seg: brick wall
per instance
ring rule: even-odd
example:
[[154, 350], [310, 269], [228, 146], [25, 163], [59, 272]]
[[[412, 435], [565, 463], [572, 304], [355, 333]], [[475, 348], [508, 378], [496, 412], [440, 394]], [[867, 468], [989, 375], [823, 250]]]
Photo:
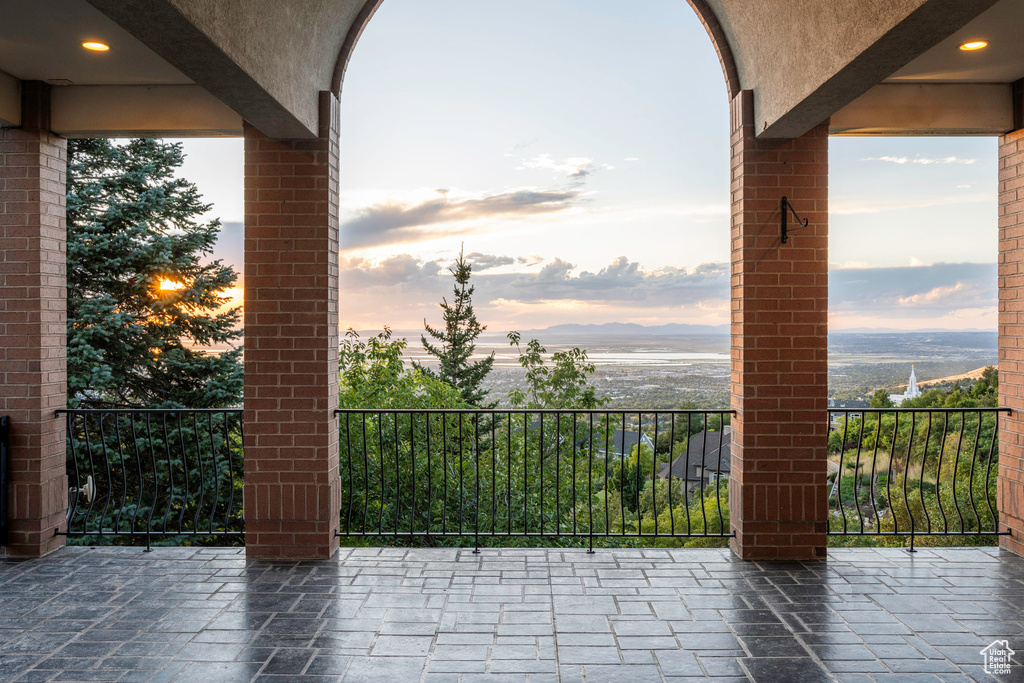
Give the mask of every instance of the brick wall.
[[1024, 556], [1024, 420], [1019, 411], [1024, 410], [1024, 129], [1000, 137], [998, 181], [999, 205], [998, 307], [999, 349], [999, 394], [1001, 406], [1013, 409], [1013, 414], [1000, 417], [999, 467], [997, 499], [1000, 525], [1010, 529], [1014, 535], [1001, 538], [1001, 546]]
[[[730, 512], [736, 536], [731, 547], [744, 559], [809, 559], [825, 557], [827, 522], [826, 457], [827, 439], [827, 396], [828, 232], [827, 228], [828, 138], [827, 121], [796, 140], [758, 140], [754, 137], [752, 92], [744, 90], [732, 100], [731, 116], [732, 177], [731, 279], [732, 301], [732, 407], [739, 413], [733, 424]], [[785, 195], [810, 226], [798, 229], [791, 214], [789, 242], [780, 243], [780, 199]]]
[[39, 556], [63, 545], [53, 532], [64, 520], [67, 497], [64, 420], [53, 413], [66, 405], [66, 228], [65, 221], [66, 141], [43, 130], [0, 129], [0, 414], [11, 417], [11, 530], [7, 552], [13, 556]]
[[340, 498], [337, 421], [333, 414], [338, 398], [338, 160], [339, 110], [337, 98], [327, 92], [321, 95], [321, 131], [318, 139], [271, 140], [248, 125], [245, 130], [245, 342], [245, 473], [244, 506], [247, 554], [251, 557], [328, 557], [337, 547]]

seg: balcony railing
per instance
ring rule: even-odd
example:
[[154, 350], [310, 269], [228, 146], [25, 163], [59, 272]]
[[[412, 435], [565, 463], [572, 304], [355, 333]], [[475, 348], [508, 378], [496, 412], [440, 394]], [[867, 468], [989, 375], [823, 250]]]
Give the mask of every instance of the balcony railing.
[[486, 538], [575, 537], [592, 546], [595, 538], [731, 537], [727, 510], [728, 440], [726, 433], [731, 411], [679, 411], [633, 412], [593, 410], [339, 410], [342, 492], [341, 535], [404, 538], [462, 537], [477, 546]]
[[66, 531], [57, 532], [74, 537], [144, 537], [148, 547], [151, 537], [191, 536], [196, 537], [237, 536], [242, 535], [242, 410], [153, 409], [60, 410], [67, 422], [69, 493]]
[[1010, 410], [994, 408], [955, 408], [947, 409], [890, 409], [830, 410], [829, 463], [829, 534], [844, 536], [909, 536], [911, 550], [916, 536], [989, 536], [1009, 533], [999, 530], [996, 508], [996, 482], [998, 474], [998, 414]]
[[[429, 544], [434, 537], [478, 546], [492, 539], [558, 538], [592, 547], [596, 540], [694, 537], [723, 539], [732, 536], [728, 508], [731, 411], [491, 410], [337, 410], [342, 495], [339, 536], [391, 538]], [[65, 535], [88, 540], [145, 538], [242, 536], [242, 410], [98, 409], [59, 411], [67, 420], [69, 496]], [[1000, 534], [995, 491], [998, 469], [998, 414], [1003, 408], [830, 410], [828, 490], [830, 536], [909, 537], [912, 548], [916, 536], [958, 536], [969, 541]]]

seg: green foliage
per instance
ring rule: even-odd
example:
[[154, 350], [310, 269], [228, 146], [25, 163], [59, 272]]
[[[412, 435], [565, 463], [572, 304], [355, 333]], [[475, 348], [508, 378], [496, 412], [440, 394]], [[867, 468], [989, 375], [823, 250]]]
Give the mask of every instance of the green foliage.
[[[588, 381], [593, 369], [582, 349], [556, 354], [547, 363], [544, 349], [535, 339], [520, 351], [521, 363], [527, 371], [526, 385], [513, 395], [513, 404], [530, 410], [555, 409], [561, 413], [424, 412], [431, 408], [468, 408], [454, 388], [400, 362], [405, 341], [393, 340], [387, 331], [364, 342], [351, 331], [342, 346], [341, 382], [343, 407], [368, 410], [364, 413], [346, 413], [341, 420], [342, 532], [380, 534], [346, 540], [356, 544], [383, 542], [414, 545], [581, 546], [588, 544], [588, 532], [593, 531], [596, 545], [682, 545], [717, 548], [728, 542], [728, 481], [685, 490], [681, 481], [657, 479], [655, 471], [659, 460], [646, 442], [622, 457], [611, 446], [616, 429], [656, 432], [631, 418], [611, 421], [607, 417], [575, 412], [605, 403]], [[656, 433], [678, 434], [672, 450], [683, 452], [688, 436], [705, 428], [721, 431], [728, 423], [728, 416], [695, 417], [660, 421]], [[712, 538], [644, 539], [642, 535], [669, 532], [675, 525], [676, 533], [719, 534]], [[519, 346], [519, 334], [510, 334], [511, 344]], [[532, 534], [528, 537], [500, 536], [504, 533]], [[375, 412], [384, 407], [408, 412]]]
[[[731, 414], [723, 411], [723, 413], [713, 413], [706, 416], [706, 425], [704, 414], [696, 413], [678, 416], [671, 425], [669, 429], [661, 429], [657, 436], [655, 452], [659, 455], [666, 455], [671, 451], [673, 457], [685, 452], [687, 442], [693, 436], [706, 429], [710, 432], [719, 432], [726, 426], [731, 425]], [[678, 409], [695, 409], [698, 407], [692, 402], [687, 402]]]
[[[830, 492], [830, 528], [834, 531], [850, 530], [884, 534], [864, 537], [832, 536], [829, 543], [836, 546], [906, 545], [907, 535], [886, 535], [894, 532], [924, 534], [930, 531], [951, 532], [952, 536], [918, 536], [915, 545], [993, 545], [995, 538], [971, 533], [998, 529], [995, 507], [998, 460], [996, 432], [997, 416], [993, 413], [971, 413], [982, 401], [995, 403], [994, 370], [968, 390], [958, 386], [949, 391], [934, 390], [902, 404], [925, 411], [912, 416], [901, 412], [866, 414], [863, 418], [839, 420], [840, 428], [829, 435], [830, 458], [839, 465], [840, 481]], [[927, 412], [927, 408], [965, 408], [968, 412]]]
[[838, 430], [829, 431], [828, 438], [828, 444], [827, 449], [829, 453], [839, 453], [843, 448], [842, 433]]
[[631, 454], [622, 462], [613, 465], [607, 480], [606, 489], [616, 496], [621, 495], [622, 506], [631, 513], [636, 513], [640, 507], [641, 493], [645, 491], [649, 497], [651, 488], [650, 481], [654, 473], [654, 456], [647, 444], [642, 444], [633, 447]]
[[[200, 413], [106, 413], [72, 418], [67, 435], [73, 446], [69, 453], [70, 485], [82, 491], [91, 478], [92, 500], [84, 492], [72, 497], [68, 531], [89, 534], [69, 536], [70, 545], [146, 545], [146, 536], [133, 537], [119, 534], [171, 531], [190, 533], [212, 532], [238, 534], [243, 530], [242, 503], [243, 494], [241, 420], [240, 411]], [[240, 545], [240, 535], [224, 536], [153, 536], [152, 545]]]
[[393, 339], [390, 329], [386, 327], [383, 331], [364, 342], [354, 330], [349, 329], [340, 346], [340, 385], [339, 408], [407, 409], [459, 409], [468, 407], [455, 387], [417, 368], [407, 369], [403, 363], [402, 355], [407, 343], [405, 339]]
[[662, 480], [657, 482], [654, 496], [646, 495], [641, 502], [642, 515], [640, 529], [643, 534], [656, 533], [674, 534], [678, 537], [659, 538], [646, 543], [658, 547], [682, 547], [695, 548], [728, 547], [728, 535], [731, 531], [728, 498], [729, 481], [725, 478], [715, 483], [686, 492], [673, 479], [672, 495], [670, 499], [668, 481]]
[[493, 367], [494, 354], [477, 361], [469, 361], [475, 349], [475, 341], [486, 328], [478, 322], [472, 304], [473, 286], [469, 285], [472, 267], [464, 258], [461, 249], [459, 259], [450, 271], [455, 278], [453, 303], [449, 304], [446, 298], [441, 303], [444, 325], [443, 329], [432, 328], [424, 319], [425, 329], [428, 335], [439, 343], [433, 344], [424, 336], [420, 336], [424, 350], [440, 362], [440, 366], [436, 372], [418, 365], [415, 366], [429, 376], [438, 378], [457, 388], [464, 402], [475, 407], [487, 408], [495, 405], [485, 403], [487, 392], [481, 388], [481, 384]]
[[553, 353], [550, 367], [544, 357], [546, 350], [535, 338], [527, 343], [525, 352], [520, 345], [521, 335], [514, 330], [507, 335], [511, 346], [515, 346], [519, 354], [519, 363], [526, 371], [525, 375], [526, 387], [513, 389], [509, 394], [510, 403], [516, 408], [543, 409], [591, 409], [600, 407], [608, 402], [608, 398], [598, 395], [595, 388], [588, 383], [596, 368], [588, 359], [586, 351], [579, 348]]
[[415, 532], [418, 536], [401, 543], [462, 546], [475, 544], [474, 533], [531, 533], [534, 538], [481, 538], [482, 545], [586, 545], [586, 538], [557, 537], [566, 533], [585, 534], [595, 524], [596, 506], [603, 480], [603, 462], [598, 445], [608, 438], [608, 428], [600, 424], [593, 426], [584, 415], [545, 415], [543, 421], [519, 414], [488, 415], [472, 412], [346, 413], [341, 422], [342, 530], [358, 533], [376, 532], [386, 540], [389, 534]]
[[977, 401], [979, 406], [992, 407], [998, 407], [998, 368], [991, 366], [984, 368], [982, 377], [973, 384], [969, 391], [969, 398]]
[[889, 392], [883, 389], [877, 389], [870, 400], [870, 408], [875, 409], [883, 409], [896, 407], [889, 396]]
[[[68, 142], [67, 226], [68, 298], [68, 403], [72, 408], [117, 405], [148, 407], [222, 407], [237, 404], [242, 394], [241, 348], [219, 354], [205, 353], [192, 347], [231, 343], [241, 337], [238, 309], [217, 312], [228, 300], [221, 294], [235, 283], [237, 273], [219, 261], [204, 264], [201, 259], [212, 251], [220, 226], [219, 222], [199, 223], [197, 217], [208, 210], [194, 185], [173, 175], [183, 162], [182, 145], [143, 138], [120, 143], [97, 139], [81, 139]], [[182, 285], [178, 290], [159, 289], [165, 279]]]

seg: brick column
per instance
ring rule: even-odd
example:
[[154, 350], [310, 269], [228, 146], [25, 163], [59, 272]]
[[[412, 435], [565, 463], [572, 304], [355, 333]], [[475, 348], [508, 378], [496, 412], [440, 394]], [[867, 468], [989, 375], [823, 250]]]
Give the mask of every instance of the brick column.
[[1024, 556], [1024, 416], [1021, 412], [1024, 408], [1024, 130], [1018, 130], [999, 138], [998, 194], [999, 198], [999, 251], [998, 262], [999, 394], [1000, 406], [1011, 408], [1013, 413], [999, 418], [999, 475], [997, 481], [997, 499], [1000, 527], [1010, 529], [1013, 535], [1000, 537], [1000, 546]]
[[322, 92], [318, 139], [270, 140], [249, 125], [245, 129], [245, 252], [244, 291], [245, 353], [244, 427], [245, 467], [244, 508], [247, 554], [251, 557], [284, 558], [328, 558], [338, 547], [340, 492], [337, 421], [333, 413], [338, 404], [338, 168], [339, 105], [336, 96]]
[[[827, 427], [827, 241], [828, 126], [827, 121], [796, 140], [759, 140], [754, 137], [753, 94], [745, 90], [733, 99], [731, 115], [732, 177], [731, 281], [732, 299], [732, 407], [739, 412], [733, 422], [730, 513], [736, 536], [730, 547], [743, 559], [824, 559], [826, 550], [827, 512], [826, 469]], [[810, 226], [800, 229], [790, 214], [788, 242], [780, 242], [780, 199], [785, 195]]]
[[63, 537], [54, 536], [55, 529], [64, 522], [67, 504], [64, 420], [53, 415], [55, 410], [66, 406], [66, 235], [65, 210], [67, 157], [65, 141], [38, 126], [48, 118], [48, 85], [25, 83], [25, 128], [0, 130], [0, 415], [11, 416], [11, 516], [8, 552], [11, 556], [36, 557], [63, 546]]

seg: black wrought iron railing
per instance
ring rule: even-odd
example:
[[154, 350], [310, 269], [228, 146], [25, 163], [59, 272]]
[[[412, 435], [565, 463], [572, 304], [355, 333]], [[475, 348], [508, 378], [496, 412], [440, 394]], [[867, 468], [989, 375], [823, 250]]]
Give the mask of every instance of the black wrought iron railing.
[[340, 536], [405, 537], [464, 537], [479, 547], [481, 539], [519, 537], [585, 537], [592, 548], [594, 538], [714, 536], [731, 537], [728, 514], [729, 431], [730, 410], [635, 412], [592, 410], [339, 410], [342, 497]]
[[241, 535], [243, 531], [242, 511], [242, 411], [218, 409], [85, 409], [57, 411], [67, 417], [69, 496], [66, 529], [57, 532], [71, 537], [144, 537], [148, 546], [151, 538], [183, 536], [204, 537]]
[[998, 414], [1009, 409], [989, 408], [951, 408], [947, 409], [886, 409], [830, 410], [828, 495], [830, 511], [829, 533], [833, 535], [907, 536], [913, 549], [915, 536], [990, 536], [1010, 533], [999, 529], [996, 501], [996, 483], [998, 475]]
[[[341, 493], [340, 536], [407, 539], [455, 537], [476, 546], [509, 538], [572, 537], [592, 548], [595, 540], [679, 537], [726, 538], [732, 536], [728, 505], [732, 411], [490, 410], [338, 410]], [[66, 528], [57, 533], [93, 541], [132, 542], [138, 538], [242, 536], [242, 410], [97, 409], [57, 411], [67, 419], [69, 494]], [[828, 485], [829, 533], [834, 536], [910, 537], [961, 536], [960, 543], [983, 542], [988, 537], [1009, 533], [999, 527], [996, 500], [998, 469], [998, 413], [1009, 411], [994, 408], [830, 410]], [[6, 423], [0, 419], [0, 460], [9, 460]], [[0, 534], [4, 531], [2, 515], [8, 492], [0, 481]]]

